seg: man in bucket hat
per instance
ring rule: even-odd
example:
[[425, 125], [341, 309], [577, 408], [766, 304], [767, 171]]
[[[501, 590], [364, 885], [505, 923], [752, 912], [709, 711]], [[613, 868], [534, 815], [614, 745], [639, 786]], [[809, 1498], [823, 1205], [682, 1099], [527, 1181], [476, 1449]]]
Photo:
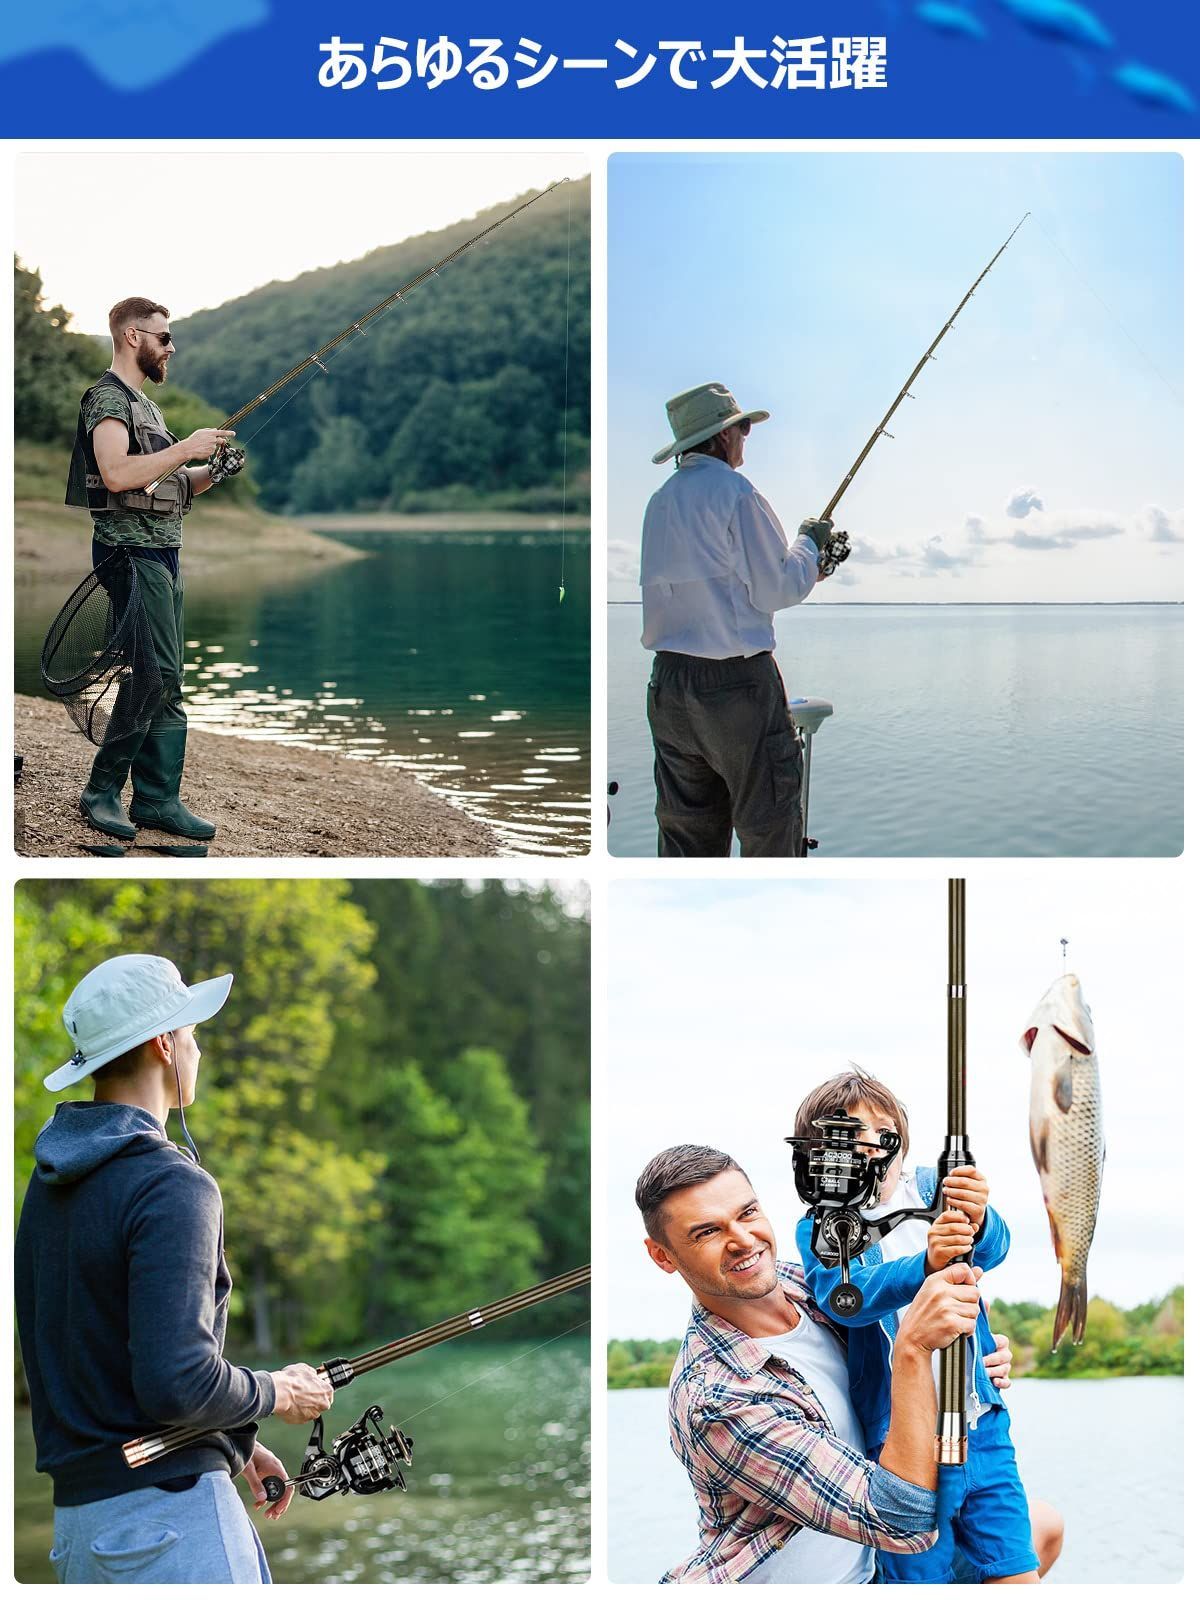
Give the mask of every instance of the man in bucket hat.
[[802, 602], [820, 579], [819, 558], [833, 531], [832, 523], [807, 519], [790, 545], [773, 508], [740, 472], [749, 429], [769, 417], [767, 410], [743, 411], [725, 385], [710, 382], [673, 397], [666, 408], [674, 439], [651, 458], [658, 465], [673, 457], [676, 471], [648, 502], [642, 538], [643, 645], [656, 653], [648, 693], [648, 716], [654, 744], [659, 856], [727, 856], [736, 830], [743, 856], [791, 857], [801, 849], [801, 749], [774, 656], [773, 612]]
[[[229, 973], [188, 987], [173, 964], [157, 956], [124, 954], [90, 971], [73, 991], [62, 1012], [75, 1053], [43, 1081], [54, 1092], [94, 1076], [94, 1098], [60, 1103], [35, 1142], [36, 1167], [23, 1204], [16, 1244], [16, 1309], [39, 1467], [54, 1479], [54, 1544], [49, 1558], [61, 1583], [270, 1583], [262, 1547], [231, 1480], [243, 1473], [267, 1516], [281, 1515], [292, 1493], [268, 1509], [262, 1477], [288, 1474], [275, 1456], [256, 1441], [256, 1422], [272, 1413], [294, 1424], [313, 1420], [333, 1401], [328, 1379], [302, 1363], [272, 1372], [233, 1366], [221, 1356], [232, 1284], [224, 1259], [221, 1197], [216, 1184], [200, 1165], [183, 1114], [194, 1098], [200, 1057], [194, 1029], [222, 1008], [233, 981]], [[136, 1470], [126, 1464], [120, 1446], [127, 1440], [181, 1422], [213, 1428], [200, 1444]], [[172, 1109], [178, 1112], [187, 1152], [168, 1140], [164, 1126]]]

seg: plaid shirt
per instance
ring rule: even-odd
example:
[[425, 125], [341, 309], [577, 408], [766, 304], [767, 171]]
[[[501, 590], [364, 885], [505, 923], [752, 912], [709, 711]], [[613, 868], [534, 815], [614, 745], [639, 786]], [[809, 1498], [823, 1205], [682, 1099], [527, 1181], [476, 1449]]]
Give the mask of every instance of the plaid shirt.
[[[689, 1473], [700, 1511], [700, 1548], [666, 1575], [661, 1582], [722, 1583], [741, 1581], [803, 1527], [893, 1552], [912, 1553], [928, 1550], [936, 1540], [936, 1493], [901, 1480], [839, 1440], [810, 1386], [790, 1366], [724, 1320], [696, 1305], [672, 1375], [669, 1403], [672, 1448]], [[779, 1262], [779, 1278], [789, 1299], [807, 1316], [843, 1335], [811, 1300], [799, 1266]]]

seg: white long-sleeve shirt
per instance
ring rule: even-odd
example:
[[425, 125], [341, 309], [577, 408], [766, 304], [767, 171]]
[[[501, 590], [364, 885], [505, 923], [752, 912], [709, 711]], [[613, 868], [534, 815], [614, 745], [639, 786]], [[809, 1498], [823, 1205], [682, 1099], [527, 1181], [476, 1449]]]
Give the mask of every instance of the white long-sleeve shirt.
[[649, 650], [665, 650], [715, 659], [748, 656], [775, 649], [774, 612], [803, 602], [818, 579], [818, 552], [811, 538], [800, 534], [790, 546], [778, 517], [749, 480], [716, 457], [691, 453], [649, 500], [643, 524], [641, 582], [643, 593], [643, 645]]

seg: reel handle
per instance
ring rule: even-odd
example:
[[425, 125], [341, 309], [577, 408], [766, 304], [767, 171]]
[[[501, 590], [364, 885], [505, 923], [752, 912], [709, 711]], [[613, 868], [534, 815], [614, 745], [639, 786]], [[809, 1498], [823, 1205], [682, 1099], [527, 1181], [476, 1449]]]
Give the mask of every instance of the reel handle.
[[269, 1475], [261, 1480], [268, 1504], [275, 1504], [283, 1499], [290, 1482], [276, 1475]]

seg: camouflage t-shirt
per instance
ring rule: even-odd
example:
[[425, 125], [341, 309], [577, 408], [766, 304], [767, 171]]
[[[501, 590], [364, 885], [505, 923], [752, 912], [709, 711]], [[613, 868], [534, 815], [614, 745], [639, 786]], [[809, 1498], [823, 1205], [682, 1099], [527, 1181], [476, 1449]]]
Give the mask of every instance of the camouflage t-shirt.
[[[118, 510], [92, 511], [94, 536], [99, 542], [109, 545], [127, 544], [165, 548], [179, 548], [182, 542], [182, 518], [178, 516], [158, 516], [123, 507]], [[135, 404], [144, 409], [145, 417], [158, 430], [167, 432], [160, 410], [146, 395], [140, 395], [132, 403], [124, 391], [111, 384], [104, 384], [92, 391], [84, 407], [84, 424], [90, 436], [101, 420], [112, 416], [127, 426], [131, 424], [131, 406]]]

